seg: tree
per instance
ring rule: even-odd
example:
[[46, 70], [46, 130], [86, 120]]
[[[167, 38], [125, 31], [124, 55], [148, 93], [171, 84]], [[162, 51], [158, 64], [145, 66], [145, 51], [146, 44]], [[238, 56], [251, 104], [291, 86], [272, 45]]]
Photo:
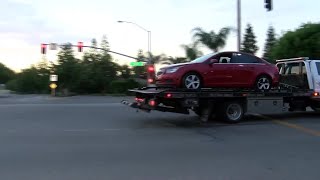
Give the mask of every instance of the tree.
[[42, 61], [35, 65], [32, 65], [30, 68], [24, 69], [19, 73], [15, 76], [15, 78], [9, 81], [8, 81], [6, 85], [9, 90], [15, 91], [21, 93], [48, 93], [49, 91], [49, 79], [50, 71], [46, 62], [47, 61]]
[[6, 66], [4, 64], [0, 63], [0, 84], [4, 84], [8, 82], [9, 81], [14, 78], [15, 74], [15, 72]]
[[151, 62], [154, 64], [161, 64], [165, 62], [166, 60], [166, 55], [164, 54], [156, 55], [152, 55], [154, 54], [150, 53]]
[[91, 55], [92, 54], [97, 54], [98, 52], [96, 48], [98, 47], [97, 42], [97, 41], [94, 37], [91, 41], [91, 46], [94, 48], [90, 48]]
[[185, 53], [186, 59], [191, 60], [193, 60], [197, 58], [202, 55], [203, 55], [203, 53], [197, 49], [197, 47], [198, 43], [196, 42], [190, 45], [184, 45], [180, 46], [184, 49]]
[[[140, 77], [144, 75], [145, 73], [146, 75], [146, 70], [144, 66], [135, 66], [134, 68], [133, 66], [133, 71], [135, 76], [138, 77]], [[141, 49], [138, 51], [137, 57], [138, 59], [142, 59], [141, 60], [137, 60], [135, 61], [140, 61], [143, 59], [145, 59], [145, 55], [144, 57], [143, 52]]]
[[289, 31], [284, 34], [277, 42], [273, 49], [272, 47], [271, 58], [274, 59], [288, 58], [299, 57], [304, 57], [302, 56], [313, 58], [315, 59], [320, 58], [320, 23], [307, 23], [300, 26], [300, 27], [293, 31]]
[[107, 36], [105, 35], [103, 35], [101, 43], [101, 45], [100, 45], [103, 50], [102, 53], [102, 55], [106, 56], [110, 56], [110, 59], [111, 57], [108, 51], [110, 50], [109, 41], [108, 43]]
[[185, 57], [171, 57], [171, 56], [167, 58], [166, 62], [162, 63], [165, 64], [172, 64], [185, 63], [191, 61]]
[[241, 51], [243, 52], [252, 53], [250, 54], [255, 54], [258, 50], [259, 49], [257, 45], [256, 46], [257, 41], [256, 40], [256, 36], [254, 35], [253, 28], [251, 25], [252, 24], [247, 24], [247, 28], [245, 30], [244, 38], [242, 44]]
[[59, 87], [61, 87], [67, 95], [69, 90], [75, 90], [77, 86], [75, 86], [80, 79], [80, 74], [81, 74], [79, 62], [74, 56], [72, 47], [70, 43], [64, 44], [61, 50], [58, 54], [58, 63], [55, 67], [56, 71], [56, 73], [59, 77]]
[[268, 29], [267, 34], [263, 56], [263, 58], [269, 61], [270, 62], [274, 62], [271, 59], [271, 55], [272, 49], [275, 45], [277, 41], [275, 31], [273, 27], [271, 25]]
[[121, 77], [125, 79], [128, 79], [131, 75], [131, 70], [127, 65], [123, 65], [122, 67], [121, 65]]
[[218, 52], [221, 49], [225, 47], [227, 39], [230, 33], [233, 29], [234, 28], [229, 27], [225, 27], [221, 29], [218, 33], [214, 32], [213, 30], [208, 32], [204, 31], [202, 28], [198, 27], [191, 30], [194, 32], [193, 37], [196, 41], [201, 43], [214, 52]]

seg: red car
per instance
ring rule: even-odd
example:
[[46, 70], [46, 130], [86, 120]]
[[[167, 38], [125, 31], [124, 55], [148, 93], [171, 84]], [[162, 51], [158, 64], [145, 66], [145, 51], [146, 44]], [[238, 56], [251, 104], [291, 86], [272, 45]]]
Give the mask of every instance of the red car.
[[156, 86], [172, 86], [190, 89], [195, 89], [216, 87], [225, 88], [252, 88], [260, 90], [268, 90], [272, 87], [278, 85], [279, 81], [279, 72], [276, 66], [266, 61], [251, 54], [240, 52], [222, 52], [218, 53], [211, 53], [198, 58], [188, 63], [174, 64], [160, 69], [156, 75]]

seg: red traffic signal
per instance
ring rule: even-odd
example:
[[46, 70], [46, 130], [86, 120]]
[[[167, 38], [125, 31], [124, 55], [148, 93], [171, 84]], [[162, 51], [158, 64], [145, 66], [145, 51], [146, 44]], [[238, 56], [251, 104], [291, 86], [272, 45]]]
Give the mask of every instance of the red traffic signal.
[[41, 44], [41, 52], [42, 54], [46, 54], [46, 49], [47, 45], [45, 44]]
[[77, 44], [78, 48], [78, 52], [82, 52], [83, 50], [83, 42], [78, 42], [78, 46]]

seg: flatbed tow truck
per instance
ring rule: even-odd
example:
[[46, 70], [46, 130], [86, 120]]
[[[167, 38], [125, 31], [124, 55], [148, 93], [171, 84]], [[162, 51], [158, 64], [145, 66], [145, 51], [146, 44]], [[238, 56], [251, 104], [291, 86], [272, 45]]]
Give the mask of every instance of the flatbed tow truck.
[[[307, 58], [292, 58], [290, 59], [277, 60], [277, 65], [280, 72], [280, 83], [279, 87], [270, 90], [266, 92], [257, 91], [248, 89], [228, 89], [206, 88], [198, 90], [158, 87], [147, 87], [129, 90], [129, 92], [135, 93], [135, 102], [129, 102], [123, 99], [122, 103], [143, 111], [149, 112], [153, 110], [165, 112], [188, 114], [192, 111], [199, 115], [201, 122], [206, 122], [214, 117], [218, 117], [230, 123], [236, 123], [241, 121], [245, 113], [252, 114], [260, 114], [279, 113], [293, 111], [306, 111], [306, 107], [310, 107], [316, 111], [320, 111], [320, 60], [310, 60]], [[288, 83], [288, 79], [293, 79], [294, 83]]]

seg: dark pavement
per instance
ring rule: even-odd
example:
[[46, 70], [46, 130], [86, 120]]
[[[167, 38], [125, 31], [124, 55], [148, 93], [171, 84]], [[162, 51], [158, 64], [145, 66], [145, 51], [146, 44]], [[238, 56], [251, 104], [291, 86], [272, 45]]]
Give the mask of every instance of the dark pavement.
[[244, 122], [239, 124], [226, 124], [218, 122], [213, 122], [207, 125], [199, 124], [195, 115], [183, 115], [157, 112], [147, 113], [142, 112], [136, 113], [135, 110], [120, 104], [121, 97], [78, 96], [65, 98], [53, 98], [45, 96], [29, 95], [31, 96], [16, 96], [0, 99], [0, 144], [0, 179], [7, 180], [60, 180], [64, 179], [68, 180], [133, 179], [161, 180], [165, 179], [176, 180], [202, 179], [227, 180], [264, 180], [287, 180], [320, 180], [320, 114], [312, 112], [292, 113], [265, 117], [255, 116], [248, 116]]

